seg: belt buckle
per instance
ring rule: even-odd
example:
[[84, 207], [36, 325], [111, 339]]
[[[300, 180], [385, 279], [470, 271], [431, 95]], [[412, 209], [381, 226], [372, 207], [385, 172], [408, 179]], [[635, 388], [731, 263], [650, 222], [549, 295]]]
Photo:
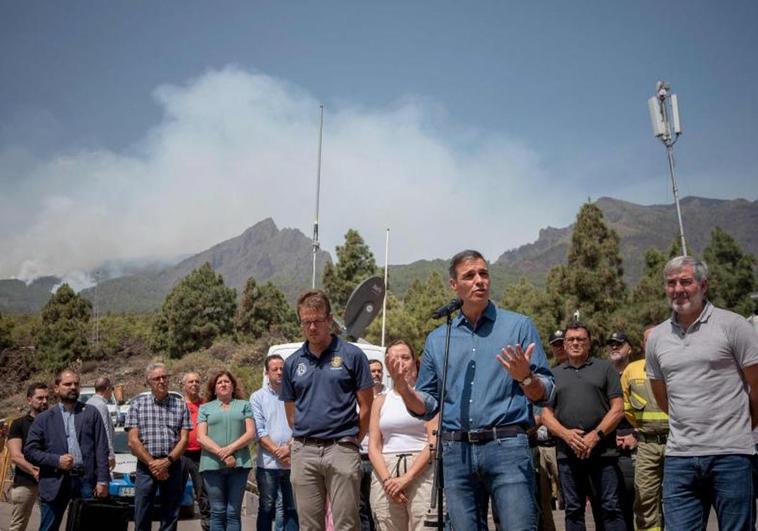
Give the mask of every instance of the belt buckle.
[[466, 437], [468, 442], [471, 443], [476, 443], [481, 442], [482, 438], [482, 435], [485, 433], [482, 431], [468, 431], [470, 432], [466, 432]]

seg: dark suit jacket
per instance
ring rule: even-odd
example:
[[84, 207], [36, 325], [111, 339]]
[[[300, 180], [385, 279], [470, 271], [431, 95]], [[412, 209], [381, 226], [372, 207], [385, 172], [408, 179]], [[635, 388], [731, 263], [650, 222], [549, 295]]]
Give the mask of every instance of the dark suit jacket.
[[[58, 466], [60, 456], [69, 453], [66, 438], [66, 431], [60, 406], [56, 405], [37, 415], [30, 429], [24, 448], [24, 453], [26, 460], [40, 468], [39, 495], [43, 501], [52, 502], [59, 492], [65, 473]], [[84, 479], [94, 486], [99, 482], [108, 483], [110, 479], [108, 460], [109, 451], [106, 429], [102, 418], [97, 409], [77, 402], [74, 412], [74, 420], [77, 437], [82, 454], [85, 473]]]

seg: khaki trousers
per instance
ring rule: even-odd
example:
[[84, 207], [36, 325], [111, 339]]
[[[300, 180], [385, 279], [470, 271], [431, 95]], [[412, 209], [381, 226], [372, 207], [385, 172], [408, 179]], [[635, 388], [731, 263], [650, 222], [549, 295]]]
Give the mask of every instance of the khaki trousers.
[[635, 499], [634, 503], [635, 525], [641, 531], [662, 529], [661, 506], [664, 456], [665, 444], [654, 442], [644, 442], [640, 440], [637, 447], [637, 455], [634, 478], [635, 488]]
[[[426, 529], [424, 523], [430, 506], [433, 476], [433, 466], [429, 465], [405, 488], [405, 493], [408, 500], [408, 504], [400, 504], [388, 498], [375, 471], [372, 478], [370, 504], [374, 515], [374, 523], [378, 531], [419, 531]], [[390, 472], [399, 471], [393, 477], [403, 475], [411, 466], [419, 453], [388, 454], [383, 455], [387, 468]]]
[[24, 531], [26, 528], [35, 503], [37, 500], [38, 486], [25, 486], [22, 485], [11, 488], [10, 495], [12, 506], [12, 510], [9, 528], [9, 531]]
[[360, 499], [361, 461], [357, 446], [349, 443], [307, 444], [294, 440], [291, 445], [291, 480], [301, 531], [323, 531], [325, 527], [325, 508], [327, 496], [330, 502], [335, 531], [354, 531], [360, 529], [359, 503]]

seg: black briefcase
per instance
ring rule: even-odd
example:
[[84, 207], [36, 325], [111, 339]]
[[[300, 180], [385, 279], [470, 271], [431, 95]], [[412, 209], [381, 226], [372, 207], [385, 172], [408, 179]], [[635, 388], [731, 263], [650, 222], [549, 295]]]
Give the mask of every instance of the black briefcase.
[[69, 505], [66, 527], [66, 531], [99, 531], [106, 528], [110, 531], [127, 531], [131, 513], [129, 504], [105, 498], [101, 499], [95, 498], [89, 499], [74, 499]]

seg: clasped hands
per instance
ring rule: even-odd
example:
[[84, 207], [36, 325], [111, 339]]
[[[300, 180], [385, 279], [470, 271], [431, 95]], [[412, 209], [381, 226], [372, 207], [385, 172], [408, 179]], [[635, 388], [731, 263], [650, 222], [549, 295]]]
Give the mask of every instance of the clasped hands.
[[568, 429], [562, 438], [564, 441], [574, 452], [580, 459], [585, 459], [589, 458], [592, 451], [600, 440], [599, 436], [596, 431], [585, 432], [584, 430], [578, 429]]
[[391, 477], [386, 479], [382, 484], [384, 490], [390, 499], [391, 499], [397, 503], [405, 504], [409, 501], [404, 491], [410, 479], [403, 476], [399, 477]]

